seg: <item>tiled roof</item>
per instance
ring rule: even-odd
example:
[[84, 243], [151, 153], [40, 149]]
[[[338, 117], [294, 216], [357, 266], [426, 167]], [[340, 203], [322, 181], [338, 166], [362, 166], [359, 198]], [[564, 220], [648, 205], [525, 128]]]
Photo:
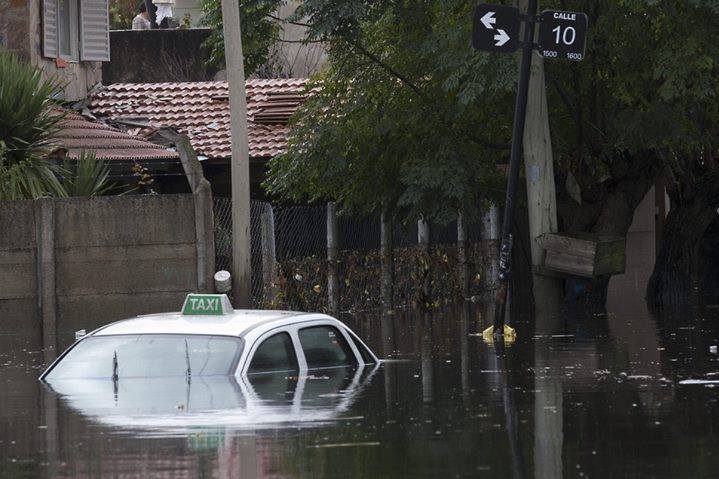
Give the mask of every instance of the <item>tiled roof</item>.
[[[106, 87], [91, 99], [90, 109], [96, 116], [104, 116], [114, 119], [131, 117], [146, 119], [153, 125], [172, 127], [188, 135], [197, 154], [216, 159], [231, 157], [230, 126], [230, 115], [227, 82], [184, 82], [177, 83], [112, 84]], [[287, 143], [287, 121], [304, 99], [308, 79], [252, 79], [247, 81], [248, 129], [250, 157], [255, 159], [268, 158], [284, 151]]]
[[56, 137], [55, 143], [57, 147], [66, 149], [69, 157], [77, 159], [83, 151], [94, 152], [97, 159], [112, 160], [134, 160], [179, 159], [178, 154], [139, 137], [131, 135], [99, 122], [93, 122], [74, 112], [68, 112], [66, 117], [60, 124], [60, 130]]

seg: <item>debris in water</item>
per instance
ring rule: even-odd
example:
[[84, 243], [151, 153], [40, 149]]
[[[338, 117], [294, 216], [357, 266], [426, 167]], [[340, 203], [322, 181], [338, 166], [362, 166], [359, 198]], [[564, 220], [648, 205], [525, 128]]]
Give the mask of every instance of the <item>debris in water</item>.
[[358, 442], [356, 443], [344, 443], [324, 444], [320, 444], [308, 446], [308, 447], [313, 448], [329, 448], [348, 447], [352, 447], [375, 446], [379, 446], [381, 442]]
[[719, 384], [719, 380], [711, 380], [691, 379], [686, 379], [688, 380], [683, 380], [678, 382], [678, 384], [683, 385], [706, 385]]

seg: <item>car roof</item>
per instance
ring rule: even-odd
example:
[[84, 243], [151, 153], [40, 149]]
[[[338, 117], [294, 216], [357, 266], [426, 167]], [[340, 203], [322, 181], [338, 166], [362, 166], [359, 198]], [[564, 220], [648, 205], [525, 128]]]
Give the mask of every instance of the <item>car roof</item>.
[[259, 310], [234, 310], [232, 314], [217, 316], [192, 316], [184, 315], [178, 312], [145, 315], [112, 323], [94, 331], [91, 335], [96, 336], [131, 334], [186, 334], [209, 335], [241, 336], [249, 330], [272, 323], [287, 324], [325, 316], [316, 314], [287, 311]]

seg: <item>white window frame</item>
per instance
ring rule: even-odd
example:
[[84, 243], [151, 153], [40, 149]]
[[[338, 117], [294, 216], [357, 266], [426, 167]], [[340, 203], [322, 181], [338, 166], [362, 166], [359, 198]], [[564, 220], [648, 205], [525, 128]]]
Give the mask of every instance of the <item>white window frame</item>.
[[[109, 61], [109, 18], [98, 17], [99, 12], [98, 8], [104, 8], [105, 14], [109, 15], [109, 2], [92, 0], [68, 0], [69, 6], [69, 25], [60, 24], [60, 0], [42, 0], [42, 25], [40, 32], [42, 39], [42, 53], [45, 58], [58, 59], [76, 63], [87, 61]], [[61, 52], [61, 31], [65, 26], [69, 29], [70, 52]], [[99, 37], [101, 46], [104, 42], [104, 48], [97, 48]], [[88, 24], [87, 31], [82, 31]], [[86, 46], [85, 42], [90, 42]], [[84, 47], [88, 47], [86, 52]]]

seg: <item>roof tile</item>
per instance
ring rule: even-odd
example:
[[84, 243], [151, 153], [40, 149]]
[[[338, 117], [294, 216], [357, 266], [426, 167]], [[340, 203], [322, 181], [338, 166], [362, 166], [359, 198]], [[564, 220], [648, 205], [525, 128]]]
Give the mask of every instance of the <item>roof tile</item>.
[[85, 151], [95, 152], [96, 158], [106, 160], [143, 160], [166, 159], [179, 160], [178, 154], [139, 137], [128, 134], [110, 126], [97, 122], [93, 122], [73, 112], [68, 112], [66, 117], [62, 121], [55, 142], [57, 147], [67, 149], [70, 157], [76, 159]]
[[[215, 159], [231, 157], [230, 117], [227, 82], [179, 82], [168, 83], [111, 84], [91, 98], [90, 110], [96, 115], [117, 119], [121, 117], [143, 117], [155, 126], [171, 126], [188, 135], [197, 153]], [[284, 79], [250, 79], [246, 84], [248, 115], [249, 156], [254, 159], [268, 158], [285, 151], [287, 143], [287, 122], [307, 95], [306, 90], [309, 80], [302, 78]]]

